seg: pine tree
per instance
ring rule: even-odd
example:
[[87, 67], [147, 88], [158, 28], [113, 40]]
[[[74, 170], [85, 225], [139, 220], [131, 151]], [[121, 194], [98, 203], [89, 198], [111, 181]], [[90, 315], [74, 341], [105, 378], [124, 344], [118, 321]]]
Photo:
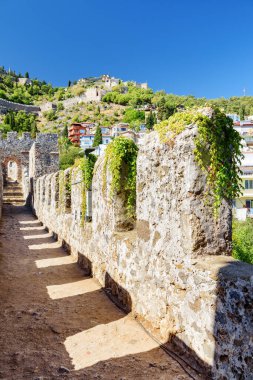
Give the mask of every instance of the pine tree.
[[96, 147], [100, 145], [101, 143], [102, 145], [102, 135], [101, 128], [98, 126], [96, 129], [94, 140], [93, 145], [93, 147]]
[[68, 138], [68, 128], [67, 124], [66, 124], [63, 129], [62, 132], [62, 137]]
[[148, 116], [147, 116], [145, 124], [146, 124], [146, 128], [149, 130], [152, 130], [154, 125], [156, 122], [156, 118], [155, 114], [152, 113], [152, 111], [150, 111]]
[[25, 78], [29, 78], [29, 73], [27, 71], [25, 74]]
[[240, 108], [239, 112], [240, 118], [241, 121], [245, 119], [245, 107], [243, 104]]
[[31, 136], [32, 138], [36, 138], [36, 135], [38, 131], [37, 125], [35, 119], [31, 124]]

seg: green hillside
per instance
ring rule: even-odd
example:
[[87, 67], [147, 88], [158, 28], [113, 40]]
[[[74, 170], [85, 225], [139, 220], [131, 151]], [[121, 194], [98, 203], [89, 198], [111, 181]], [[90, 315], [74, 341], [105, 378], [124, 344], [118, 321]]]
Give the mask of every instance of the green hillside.
[[[87, 78], [83, 81], [75, 82], [68, 81], [67, 87], [54, 87], [49, 83], [42, 80], [29, 78], [29, 72], [23, 74], [14, 72], [0, 67], [0, 98], [24, 104], [34, 104], [38, 105], [48, 102], [56, 103], [57, 109], [42, 113], [39, 117], [28, 115], [23, 112], [10, 112], [6, 115], [0, 115], [0, 130], [4, 133], [10, 130], [21, 132], [25, 130], [31, 131], [34, 135], [37, 130], [44, 132], [54, 132], [61, 133], [65, 127], [74, 122], [82, 122], [89, 121], [106, 126], [121, 122], [128, 122], [132, 128], [138, 131], [139, 125], [145, 122], [150, 130], [156, 122], [165, 120], [179, 110], [208, 106], [218, 107], [226, 113], [238, 113], [242, 118], [253, 113], [253, 97], [232, 97], [228, 99], [222, 98], [213, 99], [197, 98], [191, 95], [181, 96], [172, 94], [168, 94], [164, 91], [156, 91], [140, 88], [133, 82], [122, 83], [122, 81], [103, 97], [101, 103], [81, 103], [64, 107], [63, 101], [69, 98], [82, 95], [88, 87], [95, 86], [99, 88], [105, 88], [100, 78]], [[20, 77], [29, 79], [29, 83], [23, 83]]]

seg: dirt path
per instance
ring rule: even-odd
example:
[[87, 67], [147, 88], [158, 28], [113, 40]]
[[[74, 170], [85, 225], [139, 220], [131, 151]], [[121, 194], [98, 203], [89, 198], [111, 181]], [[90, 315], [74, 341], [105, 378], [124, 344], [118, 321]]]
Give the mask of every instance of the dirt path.
[[45, 230], [25, 207], [5, 205], [0, 231], [0, 334], [0, 379], [35, 379], [39, 380], [54, 379], [104, 379], [108, 380], [149, 379], [155, 380], [172, 379], [185, 380], [190, 378], [175, 361], [165, 354], [131, 317], [124, 314], [109, 300], [96, 281], [85, 276], [73, 260]]

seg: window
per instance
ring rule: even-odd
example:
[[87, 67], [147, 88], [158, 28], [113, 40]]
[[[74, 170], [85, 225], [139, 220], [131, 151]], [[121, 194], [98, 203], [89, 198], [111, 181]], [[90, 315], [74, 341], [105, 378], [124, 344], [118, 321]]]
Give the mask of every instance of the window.
[[253, 208], [253, 200], [252, 199], [248, 199], [245, 201], [246, 207], [247, 208]]
[[253, 189], [253, 180], [245, 180], [245, 189]]

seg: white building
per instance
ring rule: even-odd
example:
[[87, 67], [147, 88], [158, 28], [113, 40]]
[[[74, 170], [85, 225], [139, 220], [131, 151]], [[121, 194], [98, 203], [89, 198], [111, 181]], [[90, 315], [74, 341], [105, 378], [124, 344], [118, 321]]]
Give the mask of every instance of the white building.
[[236, 114], [226, 114], [226, 116], [231, 118], [235, 124], [235, 122], [240, 122], [240, 117]]
[[101, 101], [103, 96], [107, 93], [107, 91], [99, 88], [97, 87], [89, 87], [85, 92], [85, 100], [88, 101], [100, 102]]
[[236, 217], [241, 220], [245, 220], [246, 216], [253, 217], [253, 123], [247, 120], [235, 123], [234, 128], [240, 133], [243, 138], [242, 142], [243, 146], [242, 152], [244, 156], [240, 168], [242, 172], [241, 181], [242, 179], [242, 195], [234, 201], [234, 205]]
[[119, 123], [117, 124], [112, 127], [112, 131], [111, 133], [113, 137], [116, 137], [120, 135], [125, 132], [127, 132], [129, 128], [129, 124], [127, 123]]
[[[95, 136], [95, 134], [86, 134], [88, 135], [81, 136], [80, 139], [80, 147], [85, 150], [86, 149], [91, 148], [93, 145], [94, 140]], [[102, 135], [102, 141], [104, 146], [108, 145], [112, 139], [112, 136], [108, 135]]]

